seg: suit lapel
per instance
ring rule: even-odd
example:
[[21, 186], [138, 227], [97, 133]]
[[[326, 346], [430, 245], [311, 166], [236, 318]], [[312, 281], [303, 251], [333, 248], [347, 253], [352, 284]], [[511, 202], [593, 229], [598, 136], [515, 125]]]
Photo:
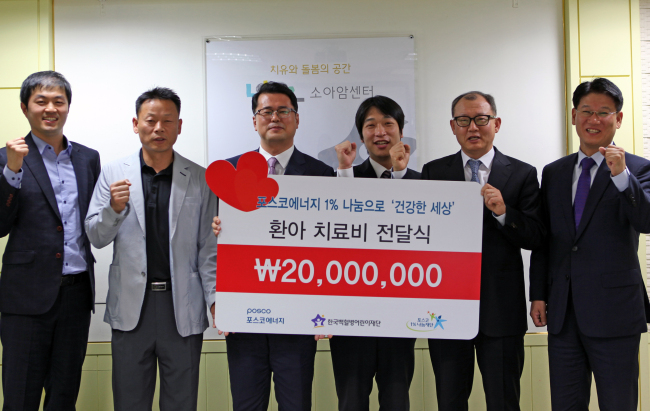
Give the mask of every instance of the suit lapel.
[[29, 151], [28, 155], [24, 158], [23, 163], [29, 169], [45, 196], [49, 204], [59, 219], [61, 218], [52, 184], [40, 153], [30, 134], [26, 136], [25, 140], [28, 146]]
[[495, 153], [487, 183], [502, 191], [503, 191], [509, 178], [511, 174], [510, 163], [506, 156], [501, 153], [494, 147]]
[[586, 201], [585, 206], [576, 234], [576, 239], [578, 239], [591, 219], [600, 200], [610, 183], [611, 183], [610, 172], [605, 160], [603, 159], [600, 166], [597, 171], [592, 184]]
[[173, 238], [177, 225], [181, 208], [186, 195], [187, 190], [191, 175], [191, 171], [188, 163], [186, 159], [174, 152], [174, 159], [171, 191], [170, 200], [169, 219], [170, 217], [170, 241]]
[[93, 189], [88, 186], [89, 182], [88, 178], [87, 161], [86, 156], [79, 149], [79, 148], [73, 145], [71, 155], [71, 159], [77, 183], [78, 203], [81, 221], [83, 223], [87, 214], [88, 208], [88, 200], [90, 196], [86, 194]]
[[305, 161], [303, 154], [296, 148], [294, 148], [294, 151], [288, 163], [284, 175], [305, 175], [306, 170]]
[[375, 171], [370, 162], [371, 161], [368, 157], [365, 161], [358, 166], [358, 175], [354, 177], [373, 178], [377, 178], [376, 172]]
[[576, 232], [574, 214], [573, 208], [572, 191], [573, 174], [575, 165], [577, 160], [577, 153], [567, 156], [562, 164], [560, 164], [556, 180], [552, 183], [557, 183], [557, 192], [549, 193], [549, 197], [557, 195], [557, 202], [561, 209], [561, 214], [564, 218], [569, 231], [574, 238]]
[[448, 174], [445, 179], [449, 181], [465, 181], [464, 165], [462, 159], [460, 150], [455, 156], [451, 157], [447, 164], [448, 168]]
[[131, 211], [136, 213], [136, 216], [143, 233], [146, 233], [145, 221], [144, 200], [139, 152], [129, 158], [121, 165], [124, 175], [131, 183], [129, 201], [133, 209]]

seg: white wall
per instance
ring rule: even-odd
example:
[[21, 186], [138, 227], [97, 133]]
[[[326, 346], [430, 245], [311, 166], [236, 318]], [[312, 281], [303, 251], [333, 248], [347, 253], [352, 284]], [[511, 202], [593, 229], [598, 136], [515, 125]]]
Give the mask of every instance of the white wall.
[[[494, 94], [503, 124], [494, 144], [503, 152], [541, 168], [565, 153], [564, 80], [562, 0], [519, 0], [519, 8], [512, 8], [512, 0], [405, 0], [401, 1], [367, 0], [283, 0], [269, 1], [247, 0], [214, 1], [128, 0], [54, 0], [55, 68], [69, 78], [73, 88], [73, 99], [65, 134], [71, 139], [98, 149], [104, 164], [137, 150], [140, 143], [131, 126], [135, 100], [140, 93], [155, 85], [170, 87], [178, 92], [182, 100], [183, 131], [176, 146], [179, 153], [205, 166], [206, 121], [203, 37], [221, 35], [319, 37], [374, 34], [383, 36], [413, 34], [418, 58], [416, 69], [416, 111], [419, 167], [428, 161], [458, 151], [458, 145], [449, 129], [450, 103], [460, 93], [474, 89]], [[98, 301], [104, 300], [111, 250], [97, 252]], [[95, 321], [91, 331], [91, 340], [105, 340], [109, 334]], [[252, 124], [241, 124], [243, 135], [251, 135]]]

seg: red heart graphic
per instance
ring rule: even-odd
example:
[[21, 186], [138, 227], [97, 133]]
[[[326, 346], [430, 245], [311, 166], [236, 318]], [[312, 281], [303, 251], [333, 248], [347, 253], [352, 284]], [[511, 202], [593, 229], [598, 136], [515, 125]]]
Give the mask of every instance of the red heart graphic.
[[236, 171], [231, 163], [225, 160], [219, 160], [212, 163], [206, 170], [206, 181], [210, 188], [220, 199], [238, 210], [246, 212], [257, 210], [258, 197], [265, 197], [265, 202], [268, 202], [279, 193], [279, 184], [273, 179], [267, 177], [267, 162], [259, 152], [246, 152], [239, 159]]

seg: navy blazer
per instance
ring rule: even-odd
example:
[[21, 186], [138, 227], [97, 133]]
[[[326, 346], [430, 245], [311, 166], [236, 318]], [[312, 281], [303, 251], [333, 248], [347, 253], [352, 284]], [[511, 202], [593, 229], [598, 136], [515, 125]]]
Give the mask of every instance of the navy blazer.
[[[487, 207], [483, 207], [483, 226], [479, 328], [482, 333], [492, 337], [500, 337], [524, 334], [527, 330], [527, 318], [528, 314], [525, 293], [524, 267], [520, 249], [531, 249], [541, 246], [544, 235], [544, 230], [539, 213], [539, 186], [536, 169], [531, 165], [504, 155], [494, 147], [495, 154], [488, 180], [489, 184], [500, 190], [506, 205], [506, 219], [504, 227], [493, 217], [492, 213]], [[428, 163], [422, 169], [422, 179], [433, 180], [465, 181], [464, 167], [460, 152]]]
[[[285, 175], [295, 175], [318, 176], [334, 176], [336, 175], [332, 167], [329, 166], [323, 162], [301, 152], [296, 148], [294, 146], [294, 151], [289, 161], [285, 170]], [[239, 158], [242, 156], [240, 155], [227, 159], [226, 161], [230, 162], [236, 169]]]
[[[376, 173], [370, 162], [368, 157], [364, 162], [358, 165], [353, 167], [354, 178], [377, 178]], [[421, 175], [420, 173], [409, 168], [408, 168], [406, 173], [402, 179], [420, 179]]]
[[579, 226], [575, 228], [572, 193], [572, 180], [577, 157], [576, 153], [560, 159], [546, 166], [542, 174], [542, 216], [548, 231], [548, 235], [543, 247], [534, 251], [531, 260], [530, 300], [547, 301], [548, 332], [559, 333], [563, 325], [567, 306], [569, 289], [571, 290], [576, 319], [581, 332], [590, 337], [617, 337], [631, 335], [648, 331], [646, 323], [650, 316], [648, 300], [638, 259], [639, 233], [648, 233], [650, 229], [650, 162], [640, 157], [626, 153], [625, 160], [630, 173], [629, 187], [621, 193], [611, 180], [611, 173], [604, 159], [594, 178]]
[[[2, 273], [0, 277], [0, 312], [24, 315], [38, 315], [47, 312], [53, 305], [59, 293], [63, 268], [64, 237], [63, 226], [53, 189], [47, 171], [37, 147], [30, 133], [25, 138], [29, 151], [23, 162], [23, 178], [20, 189], [13, 188], [6, 180], [2, 173], [7, 161], [6, 148], [0, 149], [0, 236], [10, 235], [3, 257]], [[101, 170], [100, 160], [98, 152], [80, 144], [72, 142], [73, 148], [71, 158], [77, 182], [80, 225], [83, 233], [84, 221], [93, 189]], [[84, 233], [84, 244], [94, 302], [94, 260], [88, 240]]]

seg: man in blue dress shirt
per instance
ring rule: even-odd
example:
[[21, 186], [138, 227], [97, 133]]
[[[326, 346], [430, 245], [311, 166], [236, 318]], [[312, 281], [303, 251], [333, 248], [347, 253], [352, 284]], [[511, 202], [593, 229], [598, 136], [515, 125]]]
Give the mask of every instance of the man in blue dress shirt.
[[83, 223], [94, 186], [101, 169], [97, 151], [69, 141], [63, 134], [71, 99], [70, 85], [61, 74], [51, 71], [33, 73], [23, 83], [20, 93], [22, 110], [32, 129], [27, 135], [10, 141], [0, 151], [0, 236], [10, 235], [3, 257], [2, 275], [0, 279], [0, 336], [3, 348], [2, 381], [4, 400], [3, 410], [38, 410], [43, 387], [46, 393], [43, 409], [61, 411], [74, 410], [80, 383], [82, 365], [85, 357], [91, 313], [94, 308], [94, 287], [93, 258], [88, 240], [83, 230]]

